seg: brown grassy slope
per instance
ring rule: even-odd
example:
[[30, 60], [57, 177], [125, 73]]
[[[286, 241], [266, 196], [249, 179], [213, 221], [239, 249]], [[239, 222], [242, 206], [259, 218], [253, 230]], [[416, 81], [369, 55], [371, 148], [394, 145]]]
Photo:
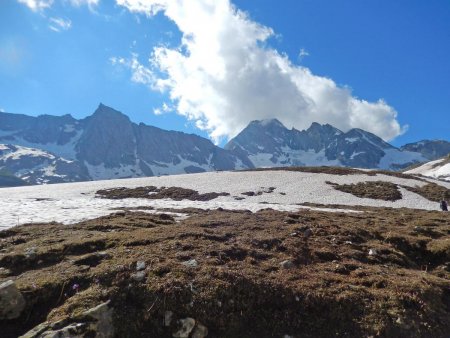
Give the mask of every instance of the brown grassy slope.
[[334, 189], [351, 194], [358, 197], [363, 198], [379, 199], [389, 201], [395, 201], [401, 199], [402, 195], [397, 186], [397, 185], [390, 182], [380, 181], [369, 181], [367, 182], [361, 182], [354, 184], [339, 184], [330, 182], [326, 182], [331, 185], [332, 185]]
[[401, 178], [408, 179], [412, 179], [421, 181], [425, 181], [425, 180], [416, 176], [400, 172], [384, 170], [365, 170], [354, 168], [343, 167], [321, 166], [314, 167], [283, 167], [263, 168], [247, 169], [243, 171], [289, 171], [311, 173], [319, 173], [335, 175], [361, 175], [374, 176], [379, 174]]
[[418, 194], [427, 199], [431, 201], [438, 202], [442, 200], [442, 199], [446, 199], [450, 198], [450, 189], [448, 189], [435, 183], [427, 183], [421, 187], [415, 186], [416, 187], [402, 186], [402, 187], [408, 190]]
[[[27, 309], [19, 320], [0, 323], [3, 338], [14, 337], [46, 319], [53, 321], [75, 315], [108, 299], [112, 300], [118, 337], [170, 337], [175, 330], [174, 320], [169, 328], [162, 325], [165, 311], [174, 311], [174, 318], [193, 317], [209, 328], [209, 337], [280, 337], [287, 335], [298, 337], [338, 336], [445, 337], [450, 331], [450, 214], [444, 213], [401, 209], [367, 208], [360, 214], [329, 213], [310, 211], [291, 213], [264, 210], [257, 213], [224, 211], [196, 211], [189, 219], [177, 223], [168, 215], [157, 216], [141, 213], [127, 212], [67, 226], [52, 223], [21, 226], [0, 233], [0, 266], [4, 268], [0, 275], [0, 282], [10, 279], [15, 280], [27, 299]], [[135, 280], [136, 261], [146, 261], [145, 280], [141, 282]], [[199, 265], [195, 268], [188, 268], [182, 263], [195, 258]], [[286, 269], [279, 264], [288, 259], [293, 266]], [[308, 228], [313, 233], [308, 239], [303, 235]], [[74, 284], [81, 285], [77, 293], [71, 288]], [[36, 248], [31, 256], [30, 248]]]
[[178, 187], [164, 187], [158, 188], [154, 186], [146, 186], [148, 187], [127, 188], [123, 187], [100, 190], [95, 193], [100, 197], [111, 199], [136, 198], [161, 199], [169, 198], [178, 201], [185, 199], [193, 201], [208, 201], [216, 198], [220, 196], [229, 196], [229, 193], [219, 193], [213, 192], [201, 194], [194, 190]]

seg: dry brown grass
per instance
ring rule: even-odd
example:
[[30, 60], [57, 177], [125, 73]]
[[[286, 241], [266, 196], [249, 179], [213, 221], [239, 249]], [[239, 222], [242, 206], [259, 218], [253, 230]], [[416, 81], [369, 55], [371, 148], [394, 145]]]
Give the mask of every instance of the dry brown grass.
[[335, 175], [361, 175], [374, 176], [378, 174], [386, 175], [391, 176], [407, 179], [412, 179], [421, 181], [425, 181], [425, 180], [416, 176], [395, 171], [381, 170], [364, 170], [353, 168], [343, 167], [321, 166], [315, 167], [284, 167], [262, 168], [248, 169], [243, 171], [291, 171], [298, 172], [315, 173], [319, 173]]
[[[449, 229], [450, 215], [445, 213], [403, 209], [374, 208], [364, 207], [365, 212], [356, 215], [309, 211], [291, 213], [263, 210], [257, 213], [221, 210], [211, 211], [191, 210], [191, 217], [177, 224], [170, 215], [155, 215], [128, 211], [68, 226], [53, 223], [19, 226], [0, 233], [0, 266], [6, 269], [0, 276], [0, 282], [13, 278], [27, 299], [27, 310], [17, 321], [0, 322], [3, 338], [14, 337], [46, 319], [53, 320], [73, 316], [108, 299], [113, 302], [118, 337], [170, 337], [174, 328], [161, 325], [165, 310], [173, 311], [175, 318], [193, 317], [208, 327], [211, 337], [281, 337], [286, 334], [298, 337], [347, 336], [445, 337], [450, 331], [450, 274]], [[137, 283], [133, 278], [137, 261], [146, 261], [146, 281]], [[198, 268], [188, 268], [181, 263], [191, 259], [198, 260]], [[284, 270], [279, 263], [290, 259], [295, 266]], [[37, 253], [31, 258], [24, 253], [33, 246]], [[303, 234], [306, 229], [312, 229], [312, 237], [306, 238]], [[74, 283], [81, 285], [77, 293], [71, 288]], [[376, 255], [369, 255], [369, 249], [376, 250]]]
[[367, 182], [361, 182], [354, 184], [344, 184], [340, 185], [336, 183], [326, 182], [330, 185], [332, 185], [334, 189], [344, 192], [349, 193], [357, 197], [364, 198], [378, 199], [382, 200], [391, 201], [395, 201], [401, 199], [402, 195], [397, 186], [397, 185], [390, 182], [378, 181], [371, 181]]
[[149, 186], [147, 187], [127, 188], [123, 187], [101, 190], [96, 192], [97, 195], [104, 198], [114, 199], [135, 198], [158, 199], [162, 199], [169, 198], [173, 200], [180, 201], [184, 199], [195, 201], [208, 201], [216, 198], [220, 196], [229, 196], [229, 193], [217, 193], [215, 192], [200, 194], [195, 190], [178, 187], [164, 187], [158, 188], [154, 186]]
[[418, 194], [427, 199], [434, 202], [438, 202], [442, 200], [443, 199], [449, 199], [450, 197], [450, 189], [448, 189], [442, 186], [435, 183], [427, 183], [421, 187], [415, 186], [416, 187], [402, 186], [402, 187], [417, 194]]

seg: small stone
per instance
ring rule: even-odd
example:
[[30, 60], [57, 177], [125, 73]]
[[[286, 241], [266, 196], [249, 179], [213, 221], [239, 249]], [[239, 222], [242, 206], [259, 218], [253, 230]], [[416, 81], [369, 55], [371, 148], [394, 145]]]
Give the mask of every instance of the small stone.
[[171, 311], [165, 311], [164, 318], [164, 324], [166, 327], [170, 326], [172, 320], [173, 314], [173, 312]]
[[131, 275], [131, 278], [138, 282], [143, 282], [145, 280], [146, 276], [146, 272], [144, 271], [138, 271], [138, 272]]
[[203, 338], [207, 336], [208, 334], [208, 328], [203, 325], [199, 323], [198, 323], [194, 330], [194, 331], [191, 337], [194, 338]]
[[309, 228], [307, 229], [303, 232], [304, 237], [307, 238], [311, 237], [313, 233], [311, 229]]
[[182, 263], [185, 266], [191, 268], [196, 268], [198, 266], [198, 262], [194, 259], [192, 259], [187, 261], [186, 261]]
[[302, 233], [305, 238], [307, 238], [311, 237], [313, 233], [311, 229], [307, 226], [303, 226], [295, 230], [298, 231], [296, 232]]
[[8, 269], [1, 267], [0, 268], [0, 275], [1, 277], [5, 277], [11, 274], [11, 271]]
[[377, 255], [377, 251], [374, 249], [370, 249], [368, 254], [371, 256], [373, 256]]
[[0, 284], [0, 320], [7, 319], [14, 319], [19, 317], [24, 309], [26, 304], [21, 292], [17, 289], [16, 285], [12, 279]]
[[105, 251], [100, 251], [102, 252], [98, 252], [95, 254], [99, 257], [104, 258], [110, 258], [110, 255]]
[[194, 328], [196, 322], [195, 319], [189, 317], [184, 319], [180, 319], [178, 322], [181, 327], [179, 330], [171, 335], [175, 338], [188, 338], [190, 334]]
[[290, 269], [295, 267], [294, 263], [290, 260], [285, 260], [280, 263], [281, 267], [285, 269]]
[[138, 261], [136, 264], [136, 270], [139, 271], [144, 270], [146, 267], [146, 263], [143, 261]]
[[32, 260], [36, 258], [37, 254], [37, 248], [35, 247], [29, 247], [31, 248], [26, 248], [25, 253], [26, 258]]
[[80, 265], [79, 267], [79, 271], [81, 272], [85, 272], [89, 270], [91, 267], [88, 265]]

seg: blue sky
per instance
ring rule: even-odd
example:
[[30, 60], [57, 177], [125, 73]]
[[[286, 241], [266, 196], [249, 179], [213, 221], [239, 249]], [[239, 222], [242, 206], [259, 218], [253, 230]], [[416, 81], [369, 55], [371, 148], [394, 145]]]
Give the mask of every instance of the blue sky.
[[33, 0], [1, 0], [0, 5], [0, 108], [9, 112], [34, 115], [45, 114], [61, 115], [69, 113], [78, 119], [90, 115], [101, 101], [125, 113], [134, 121], [211, 137], [219, 144], [234, 135], [252, 119], [276, 117], [288, 126], [303, 129], [313, 121], [332, 124], [342, 129], [360, 127], [376, 133], [398, 145], [422, 139], [450, 139], [450, 2], [446, 0], [378, 0], [287, 0], [229, 1], [191, 0], [169, 5], [163, 0], [136, 1], [130, 0]]

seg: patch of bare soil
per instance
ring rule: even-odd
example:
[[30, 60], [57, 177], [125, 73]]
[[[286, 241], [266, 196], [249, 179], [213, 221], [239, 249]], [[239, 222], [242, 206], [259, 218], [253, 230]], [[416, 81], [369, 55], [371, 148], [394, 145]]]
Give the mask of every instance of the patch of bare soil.
[[0, 283], [13, 279], [26, 300], [26, 308], [18, 319], [0, 321], [1, 337], [17, 337], [43, 321], [56, 322], [63, 319], [67, 322], [100, 303], [111, 300], [116, 337], [170, 337], [179, 329], [180, 319], [192, 318], [208, 329], [208, 337], [322, 337], [335, 336], [358, 337], [376, 336], [391, 337], [447, 337], [450, 329], [450, 215], [446, 213], [405, 209], [365, 208], [366, 212], [359, 214], [332, 213], [304, 210], [297, 212], [280, 212], [268, 209], [259, 212], [215, 210], [209, 211], [194, 210], [190, 217], [178, 223], [169, 215], [158, 215], [127, 211], [69, 226], [53, 223], [20, 226], [0, 232]]
[[427, 183], [421, 187], [415, 186], [416, 187], [402, 186], [402, 187], [412, 192], [416, 193], [429, 200], [434, 202], [438, 202], [444, 199], [446, 200], [450, 198], [450, 189], [448, 189], [442, 186], [435, 183]]
[[397, 186], [397, 185], [390, 182], [379, 181], [365, 182], [361, 182], [354, 184], [345, 184], [339, 185], [339, 184], [327, 181], [326, 183], [333, 186], [337, 190], [348, 193], [361, 198], [365, 198], [378, 199], [388, 201], [395, 201], [401, 199], [402, 195]]
[[229, 193], [218, 193], [214, 192], [201, 194], [194, 190], [177, 187], [164, 187], [158, 188], [154, 186], [147, 186], [149, 187], [127, 188], [124, 187], [100, 190], [95, 193], [101, 197], [111, 199], [137, 198], [156, 199], [164, 199], [169, 198], [178, 201], [186, 199], [193, 201], [208, 201], [216, 198], [220, 196], [229, 196]]

